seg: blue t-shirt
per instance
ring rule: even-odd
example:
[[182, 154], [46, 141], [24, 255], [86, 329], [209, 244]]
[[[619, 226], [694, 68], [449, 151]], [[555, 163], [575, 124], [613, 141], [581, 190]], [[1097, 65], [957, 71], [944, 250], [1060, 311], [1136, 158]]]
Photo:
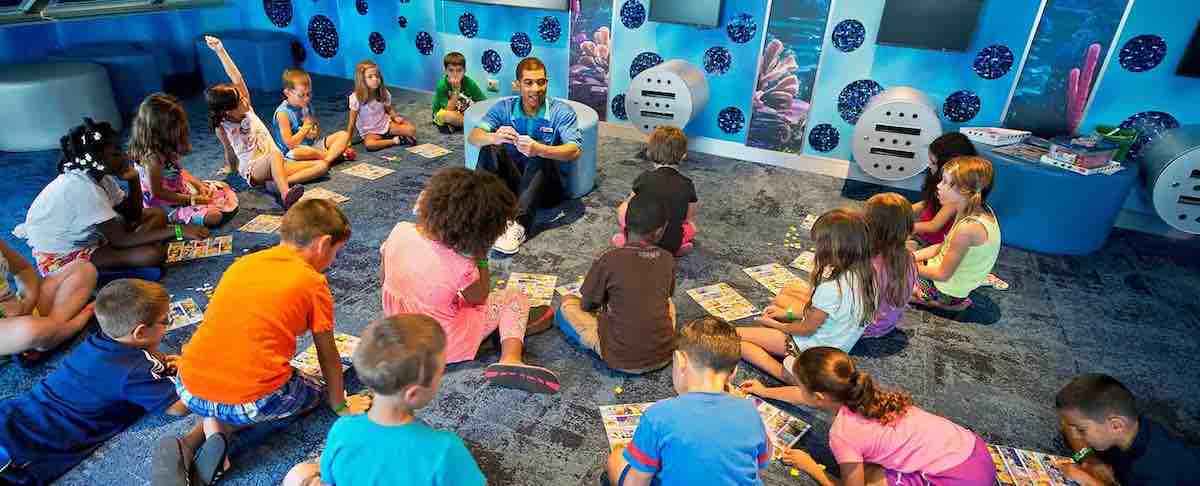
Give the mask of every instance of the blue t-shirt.
[[[285, 143], [283, 137], [277, 115], [281, 112], [285, 113], [288, 117], [290, 130], [293, 135], [300, 129], [306, 116], [315, 118], [311, 111], [310, 107], [299, 108], [289, 104], [287, 100], [283, 100], [274, 112], [276, 116], [272, 116], [273, 138], [282, 153], [286, 154], [290, 149]], [[312, 145], [313, 140], [305, 138], [299, 142], [303, 145]]]
[[[772, 456], [772, 449], [762, 420], [752, 401], [734, 397], [726, 393], [708, 393], [692, 392], [659, 402], [648, 408], [642, 416], [631, 442], [622, 454], [633, 469], [653, 474], [662, 485], [762, 485], [759, 470], [768, 465]], [[698, 417], [720, 418], [711, 420], [697, 420]]]
[[54, 371], [25, 395], [0, 403], [0, 445], [17, 465], [28, 464], [24, 472], [30, 473], [45, 482], [52, 481], [79, 463], [104, 442], [116, 435], [148, 412], [162, 413], [178, 399], [173, 382], [161, 374], [165, 366], [145, 351], [119, 343], [96, 331], [75, 348]]
[[529, 136], [539, 143], [554, 146], [566, 144], [574, 144], [582, 149], [583, 137], [577, 126], [577, 118], [574, 109], [567, 103], [557, 99], [547, 98], [546, 102], [533, 117], [527, 116], [522, 109], [520, 97], [513, 96], [501, 99], [490, 108], [476, 127], [488, 132], [493, 132], [503, 126], [511, 126], [521, 135]]
[[452, 432], [433, 429], [418, 419], [407, 424], [396, 426], [384, 426], [372, 422], [367, 415], [340, 417], [329, 432], [326, 445], [320, 460], [321, 482], [335, 486], [382, 486], [395, 484], [441, 486], [473, 486], [486, 484], [485, 478], [461, 439]]

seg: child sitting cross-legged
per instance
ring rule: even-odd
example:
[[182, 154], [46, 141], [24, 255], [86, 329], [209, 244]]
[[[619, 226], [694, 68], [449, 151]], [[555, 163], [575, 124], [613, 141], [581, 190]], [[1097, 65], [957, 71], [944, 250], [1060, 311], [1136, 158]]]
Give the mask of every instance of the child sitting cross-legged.
[[1083, 486], [1134, 485], [1200, 485], [1194, 470], [1200, 462], [1200, 449], [1188, 446], [1160, 424], [1139, 413], [1135, 398], [1127, 388], [1111, 376], [1093, 373], [1078, 376], [1060, 390], [1056, 397], [1056, 409], [1063, 435], [1072, 450], [1079, 451], [1080, 463], [1066, 462], [1057, 465], [1064, 475]]
[[672, 381], [678, 396], [658, 402], [645, 410], [628, 446], [611, 452], [605, 470], [611, 486], [660, 485], [761, 485], [760, 470], [767, 466], [773, 456], [771, 441], [753, 402], [727, 394], [725, 389], [739, 361], [739, 339], [732, 325], [716, 318], [706, 317], [682, 324], [677, 335], [677, 348], [673, 353]]
[[464, 113], [471, 103], [485, 100], [486, 96], [474, 81], [465, 74], [466, 57], [458, 52], [450, 52], [443, 57], [444, 77], [437, 82], [432, 103], [433, 121], [442, 133], [449, 133], [455, 130], [461, 130], [464, 122]]
[[[287, 211], [282, 220], [279, 245], [239, 258], [222, 275], [199, 327], [184, 348], [179, 363], [178, 393], [189, 409], [202, 418], [206, 440], [227, 445], [227, 434], [248, 426], [302, 414], [324, 403], [339, 415], [362, 413], [369, 407], [370, 397], [358, 395], [347, 397], [343, 387], [343, 371], [334, 338], [333, 299], [324, 273], [351, 235], [350, 223], [334, 202], [316, 199], [300, 202]], [[293, 368], [288, 362], [296, 353], [298, 337], [311, 333], [325, 385]], [[224, 471], [200, 465], [199, 476], [207, 485]]]
[[[157, 348], [168, 327], [169, 296], [163, 286], [143, 280], [121, 279], [109, 283], [97, 295], [94, 313], [101, 327], [72, 350], [60, 365], [27, 394], [0, 402], [0, 484], [36, 485], [49, 484], [81, 462], [100, 446], [149, 412], [180, 416], [188, 413], [187, 407], [180, 403], [170, 376], [174, 374], [173, 356], [163, 356]], [[202, 430], [195, 426], [181, 442], [190, 450], [198, 448], [203, 438]]]
[[283, 482], [283, 486], [364, 486], [388, 484], [472, 486], [485, 484], [485, 478], [461, 439], [453, 433], [432, 428], [416, 417], [415, 412], [428, 404], [436, 397], [446, 364], [445, 355], [446, 337], [438, 322], [428, 316], [416, 314], [400, 314], [375, 321], [363, 332], [362, 339], [354, 354], [354, 367], [359, 378], [373, 393], [372, 407], [366, 415], [339, 418], [333, 425], [318, 463], [302, 463], [292, 468]]
[[862, 337], [871, 338], [885, 336], [895, 329], [911, 296], [916, 280], [916, 266], [913, 255], [906, 247], [906, 241], [913, 231], [913, 213], [910, 203], [902, 196], [896, 193], [880, 193], [868, 199], [863, 211], [868, 230], [872, 254], [871, 262], [876, 275], [877, 299], [877, 310], [873, 320], [864, 330]]
[[311, 103], [313, 96], [312, 80], [308, 73], [298, 68], [287, 68], [282, 75], [282, 91], [285, 98], [275, 110], [273, 122], [275, 141], [287, 159], [299, 161], [319, 160], [329, 166], [343, 158], [350, 159], [356, 158], [353, 150], [348, 148], [350, 137], [348, 132], [340, 130], [322, 136], [319, 122], [314, 113]]
[[888, 485], [987, 486], [996, 484], [996, 471], [985, 442], [975, 433], [948, 420], [917, 407], [908, 394], [881, 390], [870, 375], [858, 369], [854, 361], [844, 351], [830, 347], [813, 347], [800, 354], [790, 371], [797, 379], [797, 386], [769, 388], [754, 380], [742, 383], [743, 390], [764, 398], [775, 399], [822, 410], [833, 415], [829, 436], [829, 445], [840, 468], [840, 480], [830, 475], [802, 449], [783, 451], [783, 461], [807, 473], [822, 486]]
[[391, 104], [392, 98], [377, 64], [369, 60], [358, 62], [355, 69], [355, 83], [354, 90], [348, 97], [349, 114], [346, 131], [356, 130], [362, 138], [364, 146], [370, 151], [376, 151], [398, 145], [416, 145], [414, 125], [397, 113]]
[[625, 245], [608, 249], [596, 259], [581, 286], [581, 297], [565, 296], [556, 322], [568, 339], [601, 357], [609, 367], [628, 373], [639, 374], [659, 369], [670, 363], [674, 346], [675, 311], [671, 298], [675, 288], [674, 258], [669, 252], [655, 245], [668, 222], [665, 207], [649, 195], [637, 194], [630, 200], [626, 214]]
[[[654, 169], [643, 172], [635, 179], [631, 194], [617, 209], [618, 223], [624, 230], [627, 220], [627, 206], [634, 195], [643, 195], [659, 202], [668, 209], [668, 222], [662, 235], [653, 242], [676, 256], [683, 256], [691, 252], [697, 229], [695, 218], [698, 202], [693, 182], [680, 172], [679, 165], [687, 157], [688, 139], [680, 128], [659, 125], [650, 135], [647, 142], [646, 157], [654, 163]], [[626, 240], [623, 233], [617, 233], [611, 240], [613, 246], [623, 246]]]
[[557, 393], [559, 386], [557, 374], [545, 368], [525, 364], [522, 360], [525, 336], [549, 329], [549, 317], [539, 318], [531, 326], [529, 298], [514, 287], [492, 291], [488, 254], [495, 239], [504, 232], [516, 209], [516, 198], [500, 178], [490, 173], [458, 168], [445, 168], [434, 173], [419, 196], [416, 207], [417, 223], [399, 222], [381, 246], [382, 288], [381, 295], [384, 314], [418, 313], [430, 316], [440, 323], [447, 336], [446, 361], [452, 363], [474, 360], [482, 343], [498, 331], [501, 359], [485, 368], [485, 377], [494, 384], [537, 393]]

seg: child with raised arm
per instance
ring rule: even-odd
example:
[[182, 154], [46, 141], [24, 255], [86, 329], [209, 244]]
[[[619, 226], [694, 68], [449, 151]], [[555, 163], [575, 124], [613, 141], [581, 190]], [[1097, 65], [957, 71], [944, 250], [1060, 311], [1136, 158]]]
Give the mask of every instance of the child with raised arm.
[[858, 369], [853, 359], [843, 351], [833, 347], [814, 347], [804, 351], [794, 362], [790, 371], [797, 379], [797, 386], [769, 388], [754, 380], [743, 383], [741, 387], [744, 391], [766, 398], [780, 400], [825, 411], [833, 415], [828, 444], [840, 468], [840, 480], [830, 475], [806, 452], [800, 449], [791, 449], [783, 453], [783, 461], [810, 475], [821, 486], [860, 486], [864, 485], [895, 486], [920, 485], [951, 486], [990, 486], [996, 484], [996, 471], [985, 442], [975, 433], [946, 419], [917, 407], [908, 394], [881, 390], [870, 375]]
[[190, 135], [186, 112], [179, 100], [169, 94], [155, 93], [145, 98], [139, 106], [133, 125], [129, 146], [130, 156], [137, 162], [144, 207], [163, 209], [171, 223], [203, 225], [207, 227], [219, 226], [226, 216], [237, 209], [237, 198], [232, 189], [224, 182], [199, 180], [180, 165], [180, 158], [191, 150]]
[[459, 168], [442, 168], [430, 178], [417, 201], [417, 222], [398, 222], [381, 246], [382, 306], [385, 315], [418, 313], [430, 316], [440, 323], [447, 336], [446, 362], [454, 363], [476, 359], [481, 344], [497, 331], [500, 344], [500, 359], [485, 369], [484, 375], [492, 384], [538, 393], [556, 393], [560, 387], [557, 375], [548, 369], [523, 363], [525, 336], [547, 330], [552, 322], [547, 318], [529, 326], [530, 305], [526, 295], [514, 288], [492, 291], [488, 255], [491, 246], [515, 212], [516, 198], [496, 175]]
[[[209, 230], [199, 225], [168, 225], [163, 209], [144, 209], [138, 171], [124, 157], [116, 131], [106, 122], [96, 123], [86, 117], [83, 124], [72, 129], [60, 142], [63, 157], [58, 164], [59, 175], [41, 191], [30, 206], [25, 221], [14, 229], [13, 234], [28, 241], [39, 272], [44, 276], [49, 276], [77, 260], [89, 261], [100, 270], [161, 266], [166, 260], [165, 240], [206, 239]], [[121, 187], [118, 176], [129, 185], [128, 195]]]
[[478, 86], [470, 77], [465, 75], [466, 58], [460, 52], [450, 52], [443, 57], [444, 76], [437, 84], [432, 102], [433, 122], [444, 133], [462, 129], [464, 113], [471, 103], [485, 100], [486, 96]]
[[998, 258], [1001, 242], [999, 222], [986, 203], [987, 189], [992, 185], [993, 173], [991, 164], [987, 159], [973, 156], [953, 158], [944, 168], [942, 181], [938, 186], [938, 197], [943, 205], [955, 208], [955, 220], [946, 238], [942, 243], [923, 248], [914, 253], [918, 266], [919, 277], [913, 293], [912, 303], [954, 311], [966, 310], [971, 304], [970, 293], [985, 283]]
[[606, 250], [595, 260], [581, 286], [581, 297], [565, 296], [556, 320], [560, 329], [569, 340], [600, 357], [611, 368], [630, 374], [642, 374], [662, 368], [671, 363], [675, 333], [675, 310], [671, 299], [675, 286], [675, 258], [666, 250], [655, 245], [667, 223], [667, 212], [665, 207], [649, 195], [637, 194], [629, 201], [624, 232], [628, 237], [623, 246]]
[[415, 127], [402, 116], [395, 112], [391, 104], [392, 98], [378, 66], [372, 61], [367, 60], [357, 63], [355, 71], [355, 90], [348, 96], [349, 116], [346, 131], [357, 130], [368, 150], [375, 151], [398, 145], [415, 145]]
[[220, 60], [231, 82], [214, 85], [206, 91], [210, 127], [214, 130], [224, 149], [227, 170], [235, 171], [254, 187], [264, 186], [267, 191], [275, 194], [284, 208], [289, 208], [302, 198], [304, 188], [298, 184], [324, 176], [329, 171], [329, 165], [322, 160], [300, 162], [285, 159], [272, 137], [271, 133], [254, 111], [249, 91], [239, 70], [218, 38], [205, 35], [206, 42]]
[[348, 132], [339, 130], [322, 137], [319, 123], [311, 107], [313, 91], [311, 78], [308, 73], [298, 68], [287, 68], [282, 75], [282, 91], [285, 98], [275, 110], [273, 120], [275, 140], [287, 159], [299, 161], [319, 160], [330, 166], [342, 158], [352, 160], [355, 156], [352, 149], [347, 149], [351, 139]]
[[785, 287], [757, 321], [762, 327], [740, 327], [736, 329], [742, 340], [742, 358], [775, 378], [788, 383], [794, 383], [794, 378], [787, 375], [788, 363], [808, 347], [833, 346], [848, 352], [863, 335], [866, 324], [876, 316], [877, 292], [867, 225], [863, 216], [858, 210], [834, 209], [820, 216], [815, 223], [811, 233], [816, 247], [814, 268], [807, 283], [802, 282]]
[[312, 462], [297, 464], [285, 477], [283, 486], [366, 486], [388, 484], [403, 484], [417, 486], [483, 486], [486, 481], [478, 466], [460, 438], [452, 432], [434, 429], [415, 416], [415, 412], [428, 404], [436, 397], [446, 362], [445, 353], [446, 337], [438, 322], [428, 316], [416, 314], [400, 314], [374, 321], [364, 332], [354, 355], [354, 368], [359, 378], [373, 393], [372, 407], [366, 415], [338, 418], [330, 431], [318, 464]]
[[732, 325], [716, 318], [706, 317], [682, 324], [677, 334], [677, 348], [673, 353], [672, 381], [678, 396], [658, 402], [645, 410], [628, 446], [610, 453], [605, 469], [610, 486], [686, 485], [761, 485], [760, 471], [768, 466], [773, 456], [773, 447], [753, 402], [727, 394], [726, 388], [739, 360], [739, 339]]
[[[207, 440], [227, 444], [227, 435], [248, 426], [303, 414], [323, 402], [338, 415], [363, 413], [370, 404], [369, 396], [347, 396], [343, 387], [343, 370], [334, 339], [333, 299], [324, 273], [351, 235], [350, 223], [334, 202], [314, 199], [295, 204], [283, 217], [278, 246], [239, 258], [222, 275], [199, 327], [184, 348], [179, 363], [178, 393], [189, 409], [202, 418]], [[325, 385], [293, 368], [289, 362], [296, 353], [298, 337], [311, 333]], [[212, 480], [203, 476], [206, 485]]]
[[[168, 327], [169, 296], [163, 286], [143, 280], [121, 279], [108, 284], [97, 295], [95, 313], [100, 329], [86, 338], [67, 355], [61, 364], [27, 394], [0, 402], [0, 484], [49, 484], [84, 460], [95, 450], [148, 412], [180, 416], [189, 412], [179, 400], [170, 377], [174, 375], [174, 356], [166, 356], [158, 351], [158, 346]], [[195, 427], [180, 442], [190, 450], [197, 450], [203, 438], [202, 429]]]

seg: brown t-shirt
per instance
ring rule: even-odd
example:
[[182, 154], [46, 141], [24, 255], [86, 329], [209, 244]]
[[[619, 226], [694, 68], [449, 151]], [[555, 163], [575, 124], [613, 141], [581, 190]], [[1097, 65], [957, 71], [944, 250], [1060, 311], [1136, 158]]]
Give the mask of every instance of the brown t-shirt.
[[660, 364], [670, 359], [674, 348], [674, 326], [669, 311], [668, 300], [673, 294], [675, 286], [674, 257], [667, 251], [655, 246], [645, 247], [631, 245], [607, 250], [599, 256], [590, 269], [581, 287], [583, 310], [598, 311], [598, 332], [602, 357], [610, 367], [621, 369], [640, 369]]

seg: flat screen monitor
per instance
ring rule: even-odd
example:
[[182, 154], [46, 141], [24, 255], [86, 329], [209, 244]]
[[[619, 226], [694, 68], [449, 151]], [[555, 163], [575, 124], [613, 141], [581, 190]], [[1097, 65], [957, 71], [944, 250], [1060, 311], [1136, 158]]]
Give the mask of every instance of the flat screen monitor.
[[977, 25], [980, 12], [984, 0], [886, 0], [877, 38], [877, 44], [937, 50], [962, 51], [968, 48]]
[[1182, 59], [1177, 70], [1177, 74], [1190, 77], [1200, 77], [1200, 23], [1198, 23], [1197, 28], [1192, 37], [1185, 51]]
[[500, 5], [507, 6], [555, 10], [568, 10], [568, 0], [457, 0], [463, 2], [483, 4]]
[[719, 25], [721, 0], [650, 0], [649, 20], [657, 22], [677, 23], [710, 27], [715, 27]]

